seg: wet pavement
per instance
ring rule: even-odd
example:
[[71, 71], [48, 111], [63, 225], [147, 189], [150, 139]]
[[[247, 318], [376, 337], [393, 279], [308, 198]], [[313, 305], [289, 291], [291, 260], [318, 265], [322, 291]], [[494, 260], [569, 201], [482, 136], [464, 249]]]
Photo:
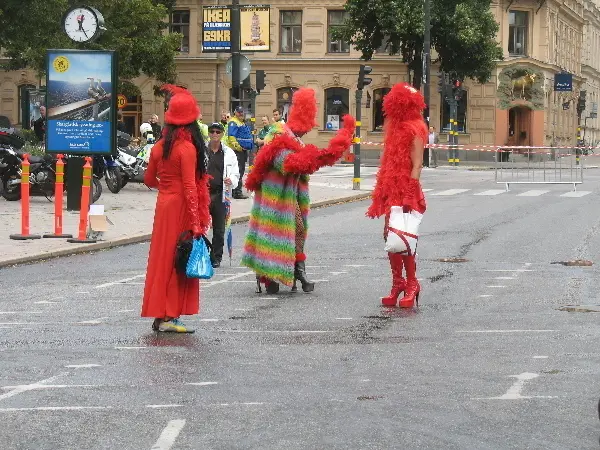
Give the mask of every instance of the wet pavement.
[[[598, 266], [600, 219], [596, 198], [600, 185], [593, 181], [585, 187], [591, 194], [580, 198], [561, 197], [565, 187], [548, 187], [549, 195], [534, 197], [517, 196], [430, 195], [419, 247], [419, 275], [423, 288], [419, 309], [405, 310], [379, 307], [379, 299], [389, 288], [389, 268], [382, 241], [382, 222], [365, 219], [366, 200], [312, 211], [307, 252], [309, 276], [318, 284], [314, 293], [255, 294], [253, 273], [237, 264], [246, 224], [234, 225], [234, 257], [232, 267], [227, 260], [213, 279], [202, 286], [200, 315], [184, 321], [198, 330], [193, 335], [158, 335], [150, 331], [150, 320], [138, 317], [148, 246], [143, 244], [0, 270], [0, 440], [2, 448], [37, 449], [77, 448], [98, 449], [366, 449], [466, 449], [534, 449], [597, 448], [600, 429], [597, 410], [600, 366], [598, 315], [582, 312], [600, 304]], [[437, 172], [428, 184], [433, 190], [451, 188], [449, 172]], [[593, 266], [564, 266], [555, 261], [592, 260]], [[487, 181], [473, 178], [468, 188], [478, 191], [488, 187]]]

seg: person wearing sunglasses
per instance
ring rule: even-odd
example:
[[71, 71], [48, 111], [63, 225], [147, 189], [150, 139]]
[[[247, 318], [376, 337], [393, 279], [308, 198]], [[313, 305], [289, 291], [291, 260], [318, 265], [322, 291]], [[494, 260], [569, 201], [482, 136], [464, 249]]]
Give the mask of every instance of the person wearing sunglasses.
[[225, 191], [229, 191], [229, 197], [231, 198], [233, 188], [237, 185], [240, 177], [237, 157], [235, 153], [232, 149], [222, 142], [222, 138], [224, 133], [224, 128], [221, 123], [216, 122], [211, 124], [208, 128], [209, 141], [208, 146], [208, 160], [207, 173], [212, 177], [209, 183], [210, 199], [210, 205], [209, 209], [212, 220], [213, 233], [211, 258], [213, 267], [216, 268], [220, 266], [223, 254], [225, 231], [225, 222], [227, 210], [227, 206], [224, 201], [225, 199]]

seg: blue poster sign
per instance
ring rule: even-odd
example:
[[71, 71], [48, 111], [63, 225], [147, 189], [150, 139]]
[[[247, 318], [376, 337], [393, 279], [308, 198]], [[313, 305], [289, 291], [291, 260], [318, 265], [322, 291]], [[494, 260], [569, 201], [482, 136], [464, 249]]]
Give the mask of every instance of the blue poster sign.
[[231, 52], [231, 6], [203, 6], [202, 37], [202, 52], [206, 53], [213, 52]]
[[572, 91], [572, 73], [556, 73], [554, 80], [554, 91]]
[[115, 148], [116, 132], [114, 123], [116, 107], [116, 62], [114, 52], [102, 51], [47, 50], [46, 119], [46, 153], [62, 153], [78, 155], [111, 154]]

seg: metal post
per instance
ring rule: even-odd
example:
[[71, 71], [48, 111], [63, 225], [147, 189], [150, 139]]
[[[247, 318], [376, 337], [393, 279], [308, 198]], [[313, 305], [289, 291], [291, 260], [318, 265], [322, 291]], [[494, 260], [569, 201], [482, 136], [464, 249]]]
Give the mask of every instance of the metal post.
[[232, 66], [232, 82], [231, 105], [232, 114], [236, 107], [241, 104], [240, 85], [240, 24], [240, 15], [239, 0], [232, 0], [231, 17], [231, 44]]
[[354, 145], [354, 171], [353, 186], [353, 190], [360, 190], [360, 145], [361, 113], [361, 104], [363, 92], [362, 89], [356, 89], [356, 130], [355, 128], [356, 139]]
[[445, 99], [449, 103], [450, 111], [450, 138], [449, 143], [450, 147], [449, 152], [449, 162], [450, 166], [458, 166], [459, 158], [457, 144], [458, 146], [457, 125], [457, 100], [453, 97]]
[[[426, 107], [424, 111], [424, 118], [429, 130], [430, 120], [430, 96], [431, 82], [430, 78], [431, 46], [431, 39], [430, 32], [431, 28], [430, 5], [430, 0], [424, 0], [424, 39], [423, 62], [423, 91]], [[426, 148], [424, 152], [425, 166], [429, 167], [429, 154], [433, 149]]]

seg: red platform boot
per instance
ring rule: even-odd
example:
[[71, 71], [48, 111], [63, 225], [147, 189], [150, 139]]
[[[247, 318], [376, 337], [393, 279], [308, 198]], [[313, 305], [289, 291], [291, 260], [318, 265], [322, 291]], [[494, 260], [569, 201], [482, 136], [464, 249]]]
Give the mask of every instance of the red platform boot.
[[403, 263], [403, 256], [398, 253], [388, 253], [392, 274], [392, 286], [390, 295], [381, 299], [382, 305], [385, 306], [396, 306], [397, 300], [399, 296], [406, 288], [406, 280], [402, 277]]
[[416, 276], [416, 260], [414, 255], [410, 256], [403, 255], [403, 260], [407, 278], [405, 292], [404, 296], [399, 303], [400, 308], [412, 308], [416, 304], [418, 307], [418, 300], [421, 288]]

